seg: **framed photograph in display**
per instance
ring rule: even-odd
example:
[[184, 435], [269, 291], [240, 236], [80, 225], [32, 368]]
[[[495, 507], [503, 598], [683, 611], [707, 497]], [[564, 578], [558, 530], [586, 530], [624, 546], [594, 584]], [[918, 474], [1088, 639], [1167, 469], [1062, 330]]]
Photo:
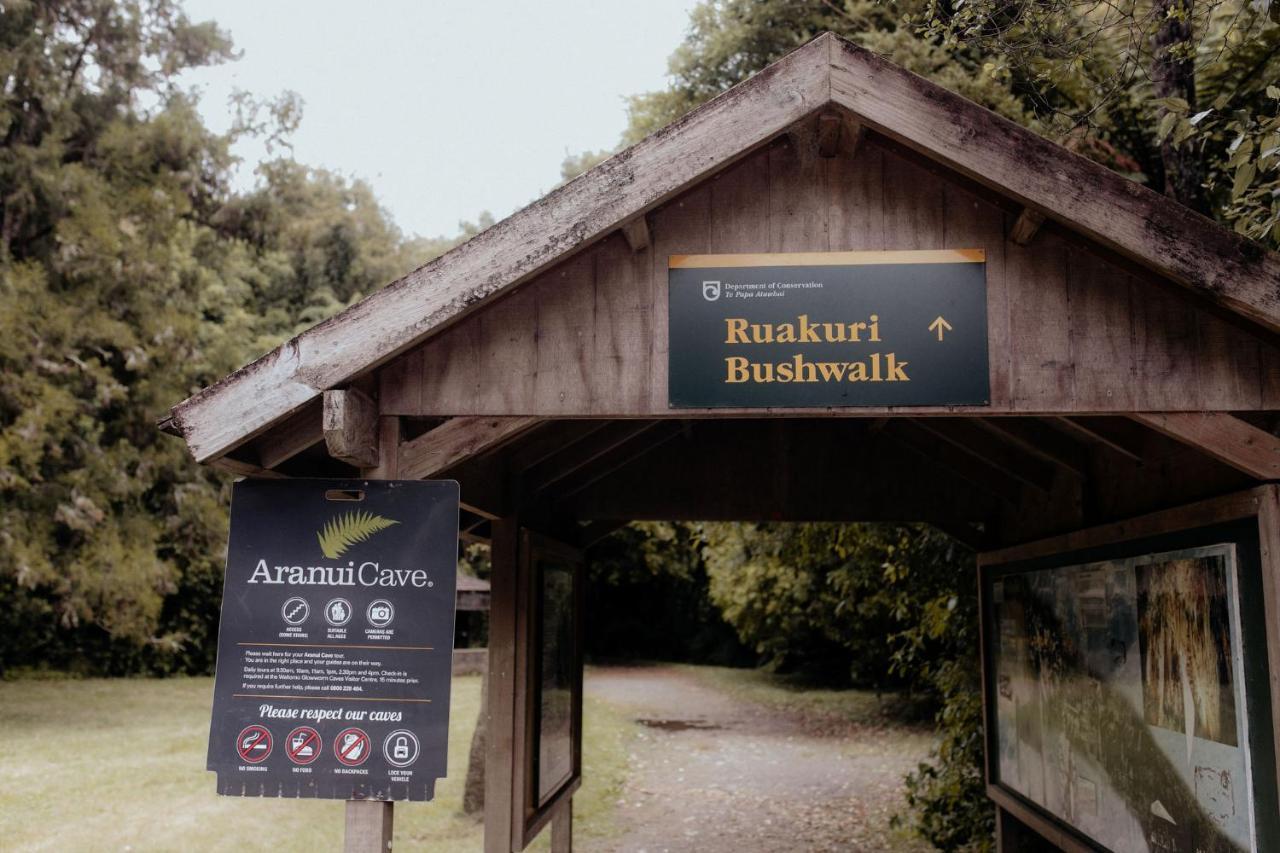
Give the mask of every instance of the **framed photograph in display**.
[[525, 690], [524, 715], [517, 729], [521, 755], [516, 766], [523, 768], [523, 781], [517, 784], [519, 833], [528, 844], [541, 829], [564, 798], [571, 797], [581, 783], [582, 690], [582, 559], [578, 550], [532, 531], [523, 531], [521, 538], [521, 574], [522, 594], [530, 604], [528, 621], [521, 628], [524, 652], [518, 658], [517, 681]]
[[980, 574], [988, 780], [991, 797], [1034, 825], [1055, 827], [1082, 849], [1203, 853], [1280, 850], [1276, 809], [1275, 744], [1267, 658], [1267, 637], [1257, 517], [1248, 517], [1018, 559], [981, 561]]

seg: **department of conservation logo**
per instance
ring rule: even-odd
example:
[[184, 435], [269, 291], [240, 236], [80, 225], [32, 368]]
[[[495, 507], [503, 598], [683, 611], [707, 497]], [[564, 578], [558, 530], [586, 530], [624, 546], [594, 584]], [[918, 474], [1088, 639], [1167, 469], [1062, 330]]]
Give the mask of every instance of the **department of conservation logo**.
[[719, 299], [721, 294], [721, 281], [702, 281], [702, 296], [708, 301], [715, 301]]
[[383, 530], [400, 522], [364, 511], [353, 511], [334, 516], [317, 534], [321, 550], [326, 558], [335, 559], [341, 556], [354, 544], [364, 541]]

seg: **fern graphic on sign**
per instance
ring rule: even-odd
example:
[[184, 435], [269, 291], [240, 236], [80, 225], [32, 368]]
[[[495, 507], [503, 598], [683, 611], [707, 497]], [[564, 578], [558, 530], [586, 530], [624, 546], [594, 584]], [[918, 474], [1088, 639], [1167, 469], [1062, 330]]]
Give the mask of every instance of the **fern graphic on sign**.
[[376, 533], [400, 522], [364, 511], [353, 511], [335, 517], [329, 521], [317, 535], [323, 554], [332, 560], [342, 556], [352, 545], [366, 540]]

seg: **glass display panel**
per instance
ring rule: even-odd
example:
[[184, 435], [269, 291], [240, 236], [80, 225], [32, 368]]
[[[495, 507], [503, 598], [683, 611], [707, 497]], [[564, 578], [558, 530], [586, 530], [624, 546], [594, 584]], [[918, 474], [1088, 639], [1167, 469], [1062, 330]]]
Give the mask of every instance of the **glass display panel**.
[[573, 736], [575, 651], [574, 570], [570, 564], [539, 556], [537, 562], [540, 602], [539, 638], [538, 649], [540, 695], [537, 732], [537, 792], [539, 805], [543, 804], [571, 778], [573, 773]]
[[992, 770], [1000, 783], [1110, 850], [1179, 852], [1258, 851], [1253, 799], [1235, 545], [1225, 544], [1098, 562], [1005, 574], [990, 581], [987, 593], [993, 620], [989, 643], [994, 681], [995, 758]]

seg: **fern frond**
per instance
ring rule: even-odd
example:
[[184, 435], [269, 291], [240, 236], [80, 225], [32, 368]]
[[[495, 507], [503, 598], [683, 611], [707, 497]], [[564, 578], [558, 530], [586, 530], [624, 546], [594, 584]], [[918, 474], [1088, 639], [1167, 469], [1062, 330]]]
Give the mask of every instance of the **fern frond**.
[[354, 511], [332, 518], [317, 535], [323, 555], [331, 559], [339, 558], [353, 544], [364, 541], [375, 533], [398, 523], [397, 521], [363, 511]]

